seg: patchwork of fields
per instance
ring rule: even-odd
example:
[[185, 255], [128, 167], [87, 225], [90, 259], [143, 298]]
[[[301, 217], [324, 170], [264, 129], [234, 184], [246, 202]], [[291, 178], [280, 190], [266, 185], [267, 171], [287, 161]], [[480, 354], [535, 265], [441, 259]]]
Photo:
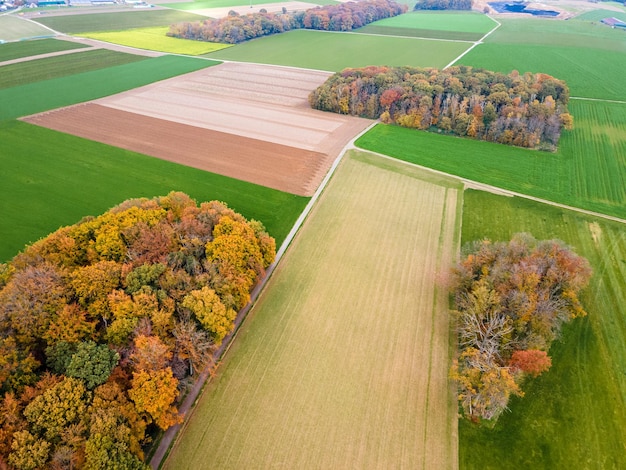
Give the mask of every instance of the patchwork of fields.
[[[433, 176], [404, 164], [355, 150], [347, 154], [239, 334], [216, 377], [209, 384], [166, 463], [166, 468], [390, 468], [622, 468], [626, 451], [626, 323], [623, 312], [626, 295], [626, 227], [521, 199], [465, 190], [451, 178]], [[200, 200], [220, 199], [247, 217], [260, 219], [281, 244], [342, 147], [371, 121], [308, 110], [307, 95], [333, 71], [368, 65], [446, 66], [496, 24], [483, 14], [413, 13], [378, 22], [349, 34], [301, 30], [267, 37], [208, 54], [206, 58], [306, 68], [302, 70], [171, 56], [152, 58], [97, 49], [0, 67], [0, 161], [4, 179], [0, 189], [0, 261], [11, 258], [23, 245], [86, 215], [100, 213], [124, 199], [181, 190]], [[473, 180], [626, 219], [626, 107], [622, 81], [626, 73], [626, 34], [596, 23], [605, 13], [596, 11], [568, 21], [498, 18], [502, 26], [458, 62], [503, 72], [545, 72], [567, 81], [573, 96], [618, 102], [570, 100], [576, 129], [563, 135], [558, 152], [545, 153], [380, 125], [357, 141], [361, 147]], [[572, 323], [552, 349], [553, 369], [529, 385], [524, 399], [516, 399], [492, 430], [457, 421], [455, 399], [447, 375], [452, 354], [446, 290], [437, 283], [458, 252], [463, 201], [463, 243], [486, 237], [502, 241], [523, 230], [539, 238], [561, 238], [590, 260], [596, 273], [583, 297], [590, 316]], [[203, 19], [190, 11], [128, 9], [117, 13], [27, 15], [56, 30], [71, 34], [118, 31], [112, 41], [139, 40], [135, 28], [155, 27], [149, 40], [157, 50], [166, 50], [164, 31], [170, 23]], [[80, 47], [63, 41], [41, 40], [0, 45], [0, 62]], [[41, 26], [13, 17], [0, 16], [0, 41], [53, 33]], [[170, 5], [181, 10], [242, 6], [237, 0], [215, 0]], [[27, 115], [34, 125], [14, 120]]]
[[304, 196], [312, 195], [342, 147], [355, 135], [370, 125], [370, 121], [346, 116], [332, 115], [310, 109], [307, 102], [308, 93], [328, 77], [325, 73], [230, 63], [221, 65], [103, 99], [94, 104], [82, 105], [29, 117], [28, 122], [205, 170]]
[[455, 258], [462, 193], [460, 185], [399, 163], [362, 153], [347, 154], [252, 312], [214, 380], [210, 382], [164, 468], [383, 468], [389, 467], [455, 469], [457, 465], [455, 400], [447, 376], [451, 356], [447, 292], [436, 285], [438, 274], [446, 271]]

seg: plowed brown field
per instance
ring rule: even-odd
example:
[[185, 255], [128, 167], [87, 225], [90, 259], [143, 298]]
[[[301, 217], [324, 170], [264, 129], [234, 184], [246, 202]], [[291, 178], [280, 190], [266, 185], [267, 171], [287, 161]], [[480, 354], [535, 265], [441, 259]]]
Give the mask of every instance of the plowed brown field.
[[227, 63], [92, 102], [28, 117], [25, 121], [60, 131], [217, 173], [300, 195], [312, 195], [341, 149], [357, 134], [368, 126], [371, 121], [312, 110], [307, 103], [307, 95], [328, 77], [327, 73], [257, 65]]

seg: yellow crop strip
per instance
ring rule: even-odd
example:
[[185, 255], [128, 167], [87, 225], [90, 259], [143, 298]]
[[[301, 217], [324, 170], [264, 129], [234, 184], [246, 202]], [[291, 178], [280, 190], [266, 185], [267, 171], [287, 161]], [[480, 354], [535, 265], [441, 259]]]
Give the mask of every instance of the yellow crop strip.
[[191, 55], [202, 55], [229, 47], [231, 45], [182, 39], [167, 36], [168, 27], [151, 27], [149, 28], [140, 28], [122, 31], [82, 33], [81, 36], [89, 38], [131, 47], [168, 53]]

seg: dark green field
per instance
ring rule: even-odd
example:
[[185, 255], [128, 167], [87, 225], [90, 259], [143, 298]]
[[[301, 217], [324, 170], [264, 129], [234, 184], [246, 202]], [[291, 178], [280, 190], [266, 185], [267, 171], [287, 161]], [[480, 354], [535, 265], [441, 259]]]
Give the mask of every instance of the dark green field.
[[572, 101], [569, 108], [575, 118], [575, 129], [562, 135], [559, 150], [554, 153], [536, 151], [468, 139], [464, 139], [380, 124], [357, 141], [357, 146], [476, 181], [572, 206], [626, 218], [626, 131], [626, 106], [619, 104]]
[[36, 21], [55, 30], [68, 34], [74, 34], [82, 32], [111, 31], [119, 31], [128, 29], [157, 26], [167, 26], [176, 22], [197, 21], [204, 19], [205, 17], [191, 13], [173, 10], [131, 11], [126, 12], [54, 16], [37, 18]]
[[225, 202], [234, 209], [247, 217], [262, 221], [278, 243], [282, 242], [306, 204], [308, 199], [154, 158], [16, 121], [0, 124], [2, 143], [0, 150], [0, 164], [4, 180], [0, 188], [0, 210], [3, 215], [0, 221], [0, 261], [9, 259], [30, 242], [35, 241], [62, 226], [75, 223], [86, 215], [97, 215], [130, 197], [150, 197], [166, 194], [173, 190], [180, 190], [201, 201], [217, 199]]
[[0, 70], [0, 89], [8, 88], [76, 74], [145, 60], [146, 57], [103, 49], [96, 49], [88, 51], [59, 56], [49, 57], [2, 66]]
[[626, 318], [623, 313], [626, 300], [626, 226], [517, 198], [508, 198], [477, 191], [465, 191], [462, 238], [465, 243], [476, 239], [507, 240], [515, 233], [525, 231], [540, 239], [559, 238], [574, 247], [577, 252], [590, 260], [594, 270], [594, 275], [582, 298], [589, 315], [566, 326], [562, 336], [550, 349], [553, 365], [550, 371], [527, 385], [525, 398], [512, 400], [509, 413], [504, 414], [493, 429], [479, 428], [462, 419], [459, 429], [459, 456], [461, 469], [547, 469], [621, 469], [626, 464]]
[[55, 52], [84, 48], [89, 46], [73, 42], [51, 39], [41, 39], [43, 40], [25, 41], [3, 44], [0, 47], [0, 62], [12, 60], [20, 58]]
[[100, 98], [148, 84], [157, 81], [194, 71], [216, 64], [217, 62], [200, 59], [169, 55], [102, 69], [15, 87], [0, 90], [0, 120], [12, 119], [60, 107]]

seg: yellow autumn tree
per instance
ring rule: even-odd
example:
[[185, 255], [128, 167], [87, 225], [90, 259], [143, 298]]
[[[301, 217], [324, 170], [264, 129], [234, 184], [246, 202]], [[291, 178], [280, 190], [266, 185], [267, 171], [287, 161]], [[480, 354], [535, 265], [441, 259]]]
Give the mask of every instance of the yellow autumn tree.
[[236, 317], [236, 313], [233, 309], [225, 307], [215, 291], [206, 286], [199, 290], [194, 290], [183, 299], [182, 306], [190, 310], [198, 320], [204, 329], [210, 333], [216, 345], [220, 344], [225, 336], [229, 334], [234, 328], [234, 321]]

